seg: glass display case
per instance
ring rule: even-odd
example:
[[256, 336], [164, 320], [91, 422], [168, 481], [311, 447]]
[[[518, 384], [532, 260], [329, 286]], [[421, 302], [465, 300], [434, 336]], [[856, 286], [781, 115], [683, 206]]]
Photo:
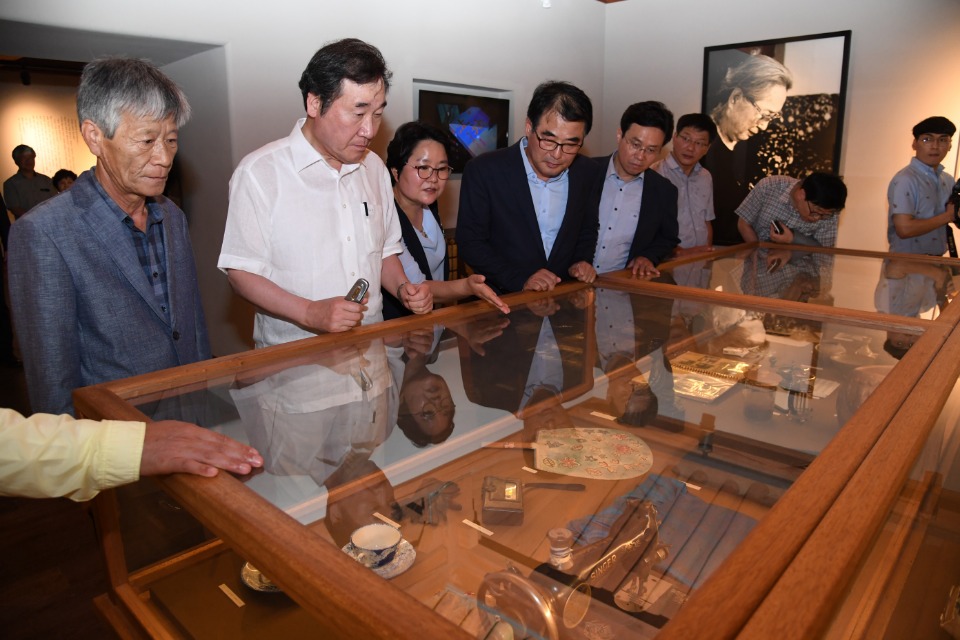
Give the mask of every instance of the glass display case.
[[[264, 470], [247, 477], [166, 477], [107, 492], [97, 499], [97, 514], [113, 590], [98, 603], [124, 635], [164, 637], [438, 637], [509, 638], [726, 637], [764, 625], [766, 613], [827, 574], [835, 594], [845, 587], [869, 540], [849, 553], [846, 572], [812, 575], [798, 564], [846, 513], [848, 484], [859, 482], [915, 400], [914, 388], [949, 358], [957, 316], [950, 261], [892, 261], [830, 251], [778, 256], [776, 274], [810, 258], [819, 284], [804, 295], [784, 294], [798, 278], [772, 288], [744, 286], [770, 258], [768, 249], [736, 249], [665, 267], [655, 282], [612, 273], [592, 285], [566, 284], [550, 294], [509, 295], [509, 316], [476, 302], [400, 320], [78, 390], [75, 406], [87, 418], [182, 418], [254, 445], [265, 456]], [[905, 477], [880, 480], [889, 495], [867, 536], [881, 529], [883, 515], [899, 507], [893, 493], [914, 481], [910, 449], [895, 452]], [[917, 408], [932, 424], [946, 400], [946, 393], [927, 395]], [[699, 273], [699, 285], [682, 279], [682, 271]], [[897, 303], [920, 299], [916, 314]], [[796, 579], [798, 591], [783, 591], [786, 579]], [[914, 291], [902, 279], [924, 281]]]
[[921, 423], [908, 426], [904, 446], [913, 447], [922, 442], [922, 448], [912, 468], [899, 487], [892, 505], [881, 512], [883, 524], [874, 535], [850, 582], [836, 601], [840, 603], [830, 617], [825, 637], [894, 639], [903, 638], [960, 638], [960, 624], [958, 602], [960, 579], [960, 447], [960, 384], [955, 382], [945, 405], [929, 430]]

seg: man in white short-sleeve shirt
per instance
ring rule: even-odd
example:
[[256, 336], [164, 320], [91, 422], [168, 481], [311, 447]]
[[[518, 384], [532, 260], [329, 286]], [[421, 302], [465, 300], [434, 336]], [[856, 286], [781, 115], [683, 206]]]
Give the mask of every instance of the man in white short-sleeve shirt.
[[[225, 272], [237, 293], [258, 307], [253, 338], [258, 348], [288, 342], [320, 333], [341, 331], [382, 319], [381, 285], [415, 313], [426, 313], [432, 309], [432, 296], [427, 285], [408, 283], [398, 256], [403, 247], [389, 176], [381, 159], [367, 149], [380, 126], [391, 75], [378, 49], [357, 39], [345, 39], [325, 45], [314, 55], [299, 81], [307, 112], [288, 137], [266, 145], [243, 159], [231, 179], [228, 218], [218, 267]], [[365, 278], [371, 286], [361, 303], [343, 299], [358, 278]]]

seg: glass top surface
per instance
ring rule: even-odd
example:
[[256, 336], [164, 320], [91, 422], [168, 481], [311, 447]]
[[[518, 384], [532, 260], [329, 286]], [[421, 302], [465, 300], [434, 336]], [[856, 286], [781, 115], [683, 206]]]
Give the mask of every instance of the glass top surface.
[[839, 308], [878, 312], [927, 319], [935, 318], [956, 294], [955, 276], [950, 266], [906, 258], [884, 258], [769, 248], [752, 248], [728, 255], [662, 268], [666, 280], [682, 286], [833, 306]]
[[[902, 485], [881, 529], [867, 550], [837, 605], [824, 638], [852, 637], [851, 629], [860, 629], [860, 637], [894, 640], [901, 638], [955, 638], [960, 636], [960, 588], [957, 577], [960, 571], [960, 381], [956, 381], [939, 415], [929, 432], [909, 474]], [[866, 381], [874, 387], [877, 381]]]
[[[593, 594], [577, 628], [590, 623], [643, 637], [655, 634], [737, 546], [875, 387], [851, 382], [851, 371], [869, 372], [871, 383], [883, 378], [897, 361], [884, 350], [885, 332], [832, 321], [814, 321], [693, 301], [654, 297], [607, 286], [581, 289], [517, 306], [506, 316], [492, 310], [449, 323], [363, 341], [305, 353], [287, 368], [277, 365], [209, 383], [206, 388], [164, 392], [164, 399], [131, 403], [153, 418], [175, 417], [195, 422], [255, 446], [265, 456], [264, 470], [242, 480], [248, 487], [341, 548], [357, 528], [386, 519], [400, 525], [405, 544], [380, 574], [477, 636], [490, 631], [498, 612], [521, 619], [533, 635], [546, 633], [542, 603], [556, 582], [580, 581], [573, 592]], [[156, 595], [172, 613], [183, 588], [157, 585]], [[555, 604], [576, 619], [585, 602]], [[630, 552], [613, 561], [609, 554], [624, 544]], [[547, 535], [560, 528], [570, 532], [551, 542]]]

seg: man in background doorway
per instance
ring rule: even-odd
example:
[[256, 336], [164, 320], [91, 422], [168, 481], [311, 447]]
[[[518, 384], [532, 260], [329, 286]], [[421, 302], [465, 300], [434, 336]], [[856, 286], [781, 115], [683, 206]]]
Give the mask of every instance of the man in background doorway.
[[603, 172], [599, 216], [600, 226], [593, 266], [601, 273], [627, 268], [635, 275], [659, 276], [656, 265], [672, 253], [678, 242], [677, 189], [672, 183], [651, 168], [672, 135], [674, 122], [672, 113], [660, 102], [648, 101], [630, 105], [623, 113], [617, 133], [618, 148], [612, 155], [597, 159]]
[[4, 201], [15, 218], [19, 218], [33, 207], [57, 194], [50, 177], [35, 171], [36, 153], [31, 147], [22, 144], [15, 147], [12, 153], [13, 159], [19, 170], [4, 182]]
[[717, 127], [707, 114], [692, 113], [682, 116], [678, 121], [670, 154], [655, 163], [652, 168], [672, 182], [678, 190], [678, 211], [679, 245], [675, 251], [677, 256], [711, 250], [713, 233], [711, 222], [714, 218], [713, 183], [711, 173], [699, 163], [717, 136]]
[[893, 177], [888, 188], [888, 239], [891, 252], [942, 256], [947, 250], [947, 234], [953, 233], [948, 225], [956, 219], [956, 203], [948, 201], [955, 181], [941, 163], [952, 146], [952, 138], [956, 131], [956, 126], [944, 116], [928, 117], [912, 128], [915, 157]]

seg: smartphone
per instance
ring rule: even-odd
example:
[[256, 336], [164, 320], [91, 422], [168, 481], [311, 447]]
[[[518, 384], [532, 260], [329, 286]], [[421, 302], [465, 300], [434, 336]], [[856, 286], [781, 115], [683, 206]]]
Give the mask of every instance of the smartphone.
[[359, 278], [353, 285], [348, 293], [345, 297], [346, 300], [361, 303], [369, 287], [369, 282], [363, 278]]
[[771, 261], [767, 268], [766, 273], [771, 273], [779, 269], [782, 264], [782, 260], [780, 258], [776, 258], [772, 261]]
[[782, 235], [783, 234], [785, 229], [784, 228], [783, 224], [778, 220], [774, 220], [772, 223], [777, 233]]

